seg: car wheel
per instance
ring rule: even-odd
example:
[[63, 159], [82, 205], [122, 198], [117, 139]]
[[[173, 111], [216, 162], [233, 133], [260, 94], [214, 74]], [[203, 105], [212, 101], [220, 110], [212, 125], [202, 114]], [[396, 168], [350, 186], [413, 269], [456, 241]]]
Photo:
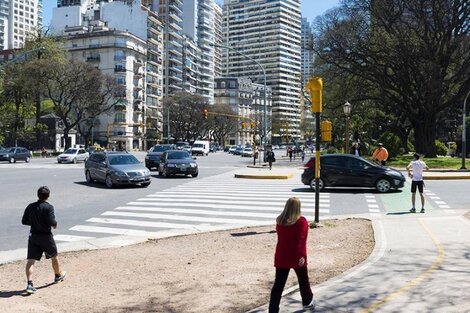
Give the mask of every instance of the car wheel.
[[9, 163], [16, 163], [16, 161], [14, 157], [12, 157], [9, 159]]
[[379, 192], [383, 193], [387, 192], [391, 189], [391, 185], [390, 181], [384, 178], [383, 178], [381, 179], [380, 179], [376, 182], [375, 187]]
[[[319, 191], [323, 190], [325, 188], [325, 184], [323, 180], [323, 179], [320, 178], [319, 181]], [[310, 187], [314, 192], [315, 190], [315, 178], [313, 178], [310, 182]]]
[[111, 188], [113, 187], [113, 183], [110, 175], [107, 175], [105, 179], [105, 183], [107, 188]]
[[59, 165], [60, 163], [61, 165], [61, 161], [57, 161]]
[[94, 181], [92, 177], [91, 176], [90, 172], [88, 171], [87, 170], [85, 174], [87, 183], [93, 183]]
[[194, 177], [198, 177], [198, 172], [195, 173], [190, 176]]
[[76, 164], [77, 163], [77, 159], [75, 157], [72, 162], [74, 163], [72, 164]]
[[148, 187], [150, 184], [150, 182], [146, 183], [143, 183], [140, 185], [144, 188]]
[[26, 157], [25, 162], [28, 163], [29, 163], [30, 159], [30, 157]]

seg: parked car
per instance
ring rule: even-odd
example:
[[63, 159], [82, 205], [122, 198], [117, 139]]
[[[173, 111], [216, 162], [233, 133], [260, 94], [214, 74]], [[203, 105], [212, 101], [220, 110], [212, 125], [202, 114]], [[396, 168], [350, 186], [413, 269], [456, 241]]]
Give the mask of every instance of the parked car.
[[253, 157], [253, 149], [250, 147], [245, 147], [242, 152], [241, 155], [243, 157]]
[[57, 162], [60, 163], [76, 163], [80, 161], [86, 162], [85, 161], [89, 158], [89, 154], [85, 149], [79, 148], [68, 148], [64, 153], [60, 154], [57, 158]]
[[150, 149], [145, 157], [145, 166], [150, 170], [153, 168], [159, 169], [159, 164], [161, 155], [166, 151], [169, 150], [175, 150], [177, 149], [176, 145], [172, 144], [157, 144]]
[[104, 182], [109, 189], [117, 185], [141, 185], [143, 188], [149, 186], [151, 182], [151, 175], [149, 170], [134, 156], [126, 152], [94, 152], [85, 163], [85, 175], [87, 183], [91, 183], [94, 181]]
[[10, 163], [16, 163], [16, 161], [21, 160], [25, 161], [27, 164], [30, 160], [31, 154], [30, 150], [27, 149], [23, 147], [8, 147], [0, 151], [0, 161], [7, 161]]
[[225, 152], [229, 152], [229, 150], [231, 146], [225, 146], [223, 150]]
[[213, 152], [211, 153], [218, 151], [218, 146], [214, 144], [210, 144], [209, 151], [209, 152]]
[[[393, 189], [403, 188], [405, 179], [402, 173], [397, 170], [387, 167], [383, 167], [374, 163], [357, 156], [346, 154], [326, 154], [321, 156], [320, 163], [320, 176], [319, 189], [321, 190], [327, 187], [369, 187], [377, 189], [380, 192], [387, 192]], [[315, 158], [313, 157], [307, 162], [301, 179], [303, 184], [308, 185], [315, 191], [315, 177], [314, 173], [315, 165]]]
[[176, 149], [181, 150], [186, 150], [183, 148], [187, 147], [190, 147], [189, 143], [184, 141], [178, 141], [176, 144]]
[[198, 165], [195, 161], [191, 154], [185, 151], [177, 150], [169, 150], [164, 152], [161, 158], [159, 168], [159, 175], [166, 177], [179, 174], [186, 175], [190, 175], [193, 177], [198, 177]]
[[234, 154], [235, 150], [236, 150], [237, 146], [232, 146], [230, 147], [228, 152], [230, 153], [228, 154]]

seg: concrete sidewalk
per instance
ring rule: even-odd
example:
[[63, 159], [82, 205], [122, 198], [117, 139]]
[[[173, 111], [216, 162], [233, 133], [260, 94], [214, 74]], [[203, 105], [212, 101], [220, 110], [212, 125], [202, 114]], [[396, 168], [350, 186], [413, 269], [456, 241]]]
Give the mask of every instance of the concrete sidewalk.
[[[410, 214], [398, 216], [385, 215], [373, 220], [373, 224], [376, 243], [374, 251], [366, 261], [329, 281], [313, 287], [314, 294], [317, 301], [315, 312], [462, 312], [470, 313], [470, 305], [467, 292], [470, 288], [470, 281], [468, 277], [468, 251], [470, 251], [470, 222], [461, 212], [452, 216], [436, 214]], [[285, 291], [279, 312], [303, 312], [298, 286]], [[249, 311], [250, 313], [267, 311], [267, 305]]]

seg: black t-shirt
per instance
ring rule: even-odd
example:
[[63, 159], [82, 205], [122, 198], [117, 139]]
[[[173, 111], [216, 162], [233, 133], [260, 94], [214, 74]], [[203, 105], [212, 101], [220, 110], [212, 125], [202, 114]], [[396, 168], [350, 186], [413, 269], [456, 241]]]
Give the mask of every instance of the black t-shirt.
[[30, 234], [52, 234], [51, 229], [52, 226], [57, 226], [54, 213], [54, 207], [46, 201], [37, 200], [39, 201], [32, 203], [27, 206], [24, 212], [22, 220], [22, 225], [31, 225]]

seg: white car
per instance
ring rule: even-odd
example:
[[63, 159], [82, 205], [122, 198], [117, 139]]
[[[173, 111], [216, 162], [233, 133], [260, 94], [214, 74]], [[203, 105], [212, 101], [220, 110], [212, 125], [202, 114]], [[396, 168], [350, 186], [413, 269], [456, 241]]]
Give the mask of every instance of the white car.
[[245, 147], [241, 153], [241, 156], [244, 157], [253, 157], [253, 149], [248, 147]]
[[57, 162], [60, 163], [76, 163], [80, 161], [86, 162], [85, 161], [89, 158], [89, 154], [85, 149], [77, 148], [68, 148], [64, 153], [60, 154], [57, 158]]

